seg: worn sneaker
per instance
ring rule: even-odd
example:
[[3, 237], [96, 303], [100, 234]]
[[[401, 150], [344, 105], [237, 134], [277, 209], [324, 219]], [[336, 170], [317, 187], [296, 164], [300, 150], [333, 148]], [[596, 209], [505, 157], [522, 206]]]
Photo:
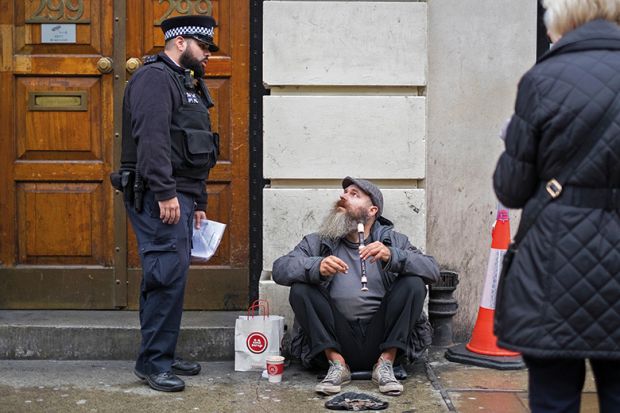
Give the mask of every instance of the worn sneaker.
[[403, 385], [395, 378], [393, 368], [392, 362], [386, 360], [381, 357], [378, 363], [374, 366], [372, 374], [372, 379], [374, 383], [378, 384], [380, 392], [385, 394], [398, 396], [403, 392]]
[[330, 366], [326, 376], [320, 383], [315, 386], [315, 391], [320, 394], [329, 395], [336, 394], [341, 391], [341, 386], [350, 383], [351, 379], [351, 373], [347, 365], [342, 365], [339, 361], [329, 361]]

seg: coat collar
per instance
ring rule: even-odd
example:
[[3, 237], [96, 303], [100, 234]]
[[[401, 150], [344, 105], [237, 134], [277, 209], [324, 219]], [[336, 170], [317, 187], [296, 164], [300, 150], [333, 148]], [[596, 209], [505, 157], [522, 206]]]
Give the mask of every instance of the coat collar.
[[620, 51], [620, 27], [615, 23], [601, 19], [597, 19], [589, 22], [565, 34], [559, 41], [554, 44], [552, 48], [539, 58], [537, 62], [538, 63], [560, 54], [589, 50], [616, 50]]
[[159, 59], [163, 61], [164, 63], [175, 71], [179, 73], [184, 73], [184, 68], [183, 68], [177, 64], [163, 51], [158, 53], [158, 55]]

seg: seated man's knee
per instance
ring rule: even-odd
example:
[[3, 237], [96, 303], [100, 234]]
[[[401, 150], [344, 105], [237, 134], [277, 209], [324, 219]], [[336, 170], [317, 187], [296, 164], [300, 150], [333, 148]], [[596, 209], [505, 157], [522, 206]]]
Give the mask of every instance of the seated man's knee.
[[295, 283], [291, 285], [289, 293], [289, 302], [292, 304], [293, 301], [297, 301], [306, 299], [312, 292], [312, 289], [315, 289], [316, 287], [312, 285], [304, 283]]
[[418, 298], [423, 298], [426, 294], [426, 287], [421, 277], [415, 276], [402, 276], [397, 280], [398, 284], [396, 288], [400, 291], [407, 291], [407, 295], [412, 295]]

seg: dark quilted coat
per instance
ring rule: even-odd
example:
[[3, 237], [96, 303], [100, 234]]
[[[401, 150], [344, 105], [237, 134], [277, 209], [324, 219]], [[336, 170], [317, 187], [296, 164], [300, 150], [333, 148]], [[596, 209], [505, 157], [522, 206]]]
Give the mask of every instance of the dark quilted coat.
[[[620, 359], [620, 213], [618, 208], [620, 188], [620, 113], [616, 113], [614, 120], [594, 145], [590, 153], [567, 184], [573, 187], [602, 188], [614, 199], [605, 207], [589, 208], [561, 196], [546, 207], [523, 239], [509, 272], [500, 282], [496, 306], [495, 330], [501, 346], [535, 357], [587, 358]], [[533, 196], [541, 184], [556, 176], [579, 142], [593, 130], [620, 91], [620, 27], [604, 20], [594, 20], [568, 33], [524, 75], [519, 85], [515, 113], [507, 129], [506, 148], [499, 160], [494, 175], [494, 187], [499, 200], [510, 208], [524, 208], [523, 215], [527, 214]]]

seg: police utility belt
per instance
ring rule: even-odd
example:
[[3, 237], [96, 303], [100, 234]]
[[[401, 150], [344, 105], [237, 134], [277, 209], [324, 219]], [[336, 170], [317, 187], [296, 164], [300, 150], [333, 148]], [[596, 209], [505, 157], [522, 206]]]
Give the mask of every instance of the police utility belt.
[[141, 212], [143, 205], [143, 198], [146, 186], [142, 177], [136, 170], [121, 170], [110, 174], [110, 180], [113, 187], [117, 190], [122, 191], [125, 202], [132, 204], [137, 212]]

